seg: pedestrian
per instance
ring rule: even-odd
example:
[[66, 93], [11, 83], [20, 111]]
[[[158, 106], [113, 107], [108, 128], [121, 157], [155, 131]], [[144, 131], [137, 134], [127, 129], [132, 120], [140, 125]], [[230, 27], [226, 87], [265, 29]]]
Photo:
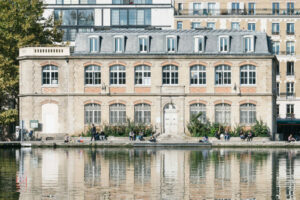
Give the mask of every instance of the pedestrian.
[[95, 128], [94, 124], [92, 124], [91, 137], [91, 142], [94, 138], [94, 141], [97, 139], [95, 138], [96, 136], [96, 126]]
[[230, 139], [230, 135], [227, 129], [225, 131], [225, 137], [224, 135], [225, 141], [229, 141]]

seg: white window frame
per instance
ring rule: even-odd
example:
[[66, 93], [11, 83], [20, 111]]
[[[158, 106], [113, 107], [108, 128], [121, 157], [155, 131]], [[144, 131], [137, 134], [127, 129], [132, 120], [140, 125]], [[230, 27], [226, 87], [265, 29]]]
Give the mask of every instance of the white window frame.
[[247, 103], [245, 104], [240, 105], [240, 123], [244, 125], [250, 125], [255, 123], [256, 121], [256, 106], [255, 104]]
[[[215, 86], [229, 86], [231, 85], [231, 81], [232, 77], [231, 67], [227, 65], [219, 65], [215, 67]], [[217, 77], [217, 75], [220, 76], [222, 77]], [[226, 82], [228, 83], [225, 83]]]
[[[194, 39], [195, 43], [194, 41], [194, 49], [195, 53], [200, 53], [204, 52], [205, 44], [205, 37], [203, 36], [195, 36]], [[200, 50], [199, 46], [200, 48], [199, 41], [202, 40], [201, 50]]]
[[199, 120], [203, 123], [206, 122], [206, 105], [201, 103], [193, 103], [195, 104], [191, 104], [190, 107], [190, 120], [191, 120], [193, 116], [197, 115], [201, 112], [202, 113], [200, 117], [197, 119]]
[[89, 43], [90, 53], [95, 53], [99, 52], [100, 46], [99, 37], [97, 36], [91, 36], [87, 39], [89, 39]]
[[[286, 64], [287, 68], [286, 69], [287, 74], [286, 72], [287, 77], [288, 76], [294, 76], [295, 74], [295, 65], [294, 61], [287, 61]], [[290, 71], [290, 73], [287, 72]], [[288, 64], [291, 63], [290, 65]]]
[[121, 124], [125, 124], [126, 122], [126, 105], [117, 103], [109, 106], [109, 123], [113, 125]]
[[286, 44], [286, 54], [289, 55], [294, 55], [295, 53], [295, 42], [293, 41], [287, 41]]
[[[202, 65], [194, 65], [190, 67], [190, 84], [193, 86], [204, 85], [202, 86], [206, 85], [206, 67]], [[196, 82], [198, 83], [193, 83]]]
[[[247, 24], [247, 28], [249, 31], [256, 31], [256, 23], [254, 22], [250, 22]], [[253, 24], [254, 26], [255, 29], [253, 30]], [[251, 28], [250, 30], [249, 28], [249, 24]]]
[[293, 96], [294, 94], [295, 87], [293, 86], [295, 86], [294, 83], [295, 82], [286, 82], [286, 90], [287, 96]]
[[[252, 86], [256, 85], [256, 67], [253, 65], [244, 65], [240, 67], [240, 84], [244, 86]], [[246, 82], [247, 83], [242, 83], [242, 79]]]
[[[176, 36], [172, 35], [173, 36], [166, 36], [166, 51], [169, 53], [175, 53], [176, 51], [176, 44], [177, 40], [176, 42]], [[169, 43], [169, 39], [173, 39], [174, 43], [174, 46], [171, 46], [170, 50], [168, 50]], [[171, 42], [170, 44], [172, 44]]]
[[229, 125], [231, 124], [231, 106], [230, 104], [223, 103], [215, 105], [215, 122], [217, 123]]
[[[254, 36], [252, 35], [246, 35], [248, 36], [244, 36], [243, 40], [244, 52], [249, 53], [254, 52]], [[246, 49], [246, 41], [247, 43], [249, 49]]]
[[[89, 65], [85, 67], [84, 72], [85, 81], [84, 81], [86, 86], [91, 86], [100, 85], [101, 83], [101, 67], [97, 65]], [[86, 82], [91, 82], [86, 80], [91, 80], [92, 83], [88, 83]], [[92, 76], [90, 77], [88, 77], [88, 74]], [[99, 77], [97, 77], [97, 74], [99, 74]], [[95, 83], [98, 82], [100, 83]]]
[[[151, 67], [147, 65], [140, 65], [135, 67], [135, 85], [140, 86], [150, 86], [151, 84]], [[139, 73], [140, 74], [142, 75], [138, 77], [137, 77]], [[141, 81], [143, 83], [138, 83]], [[150, 77], [148, 76], [149, 74], [150, 76]]]
[[137, 124], [151, 124], [151, 106], [150, 104], [142, 103], [140, 104], [136, 104], [134, 107], [134, 122]]
[[[229, 36], [225, 35], [227, 36], [219, 36], [219, 52], [224, 53], [230, 52], [229, 51], [230, 47], [230, 43]], [[225, 46], [224, 48], [221, 44], [221, 41], [227, 41], [227, 48], [225, 51]]]
[[[178, 71], [179, 67], [175, 65], [166, 65], [162, 67], [162, 84], [165, 85], [178, 85], [179, 81], [179, 73]], [[168, 83], [164, 83], [164, 79], [165, 81], [166, 82], [170, 82]], [[166, 75], [167, 75], [168, 73], [168, 76], [163, 76]]]
[[[138, 43], [139, 47], [138, 48], [140, 53], [145, 53], [149, 52], [149, 36], [139, 36], [138, 39]], [[140, 43], [141, 39], [143, 42], [143, 46], [141, 51], [140, 47]], [[146, 50], [145, 48], [146, 46]]]
[[[240, 30], [240, 22], [231, 22], [231, 29], [234, 30]], [[236, 26], [237, 25], [239, 26]]]
[[[59, 68], [57, 66], [53, 65], [46, 65], [42, 67], [42, 85], [45, 86], [57, 86], [58, 84], [59, 72]], [[49, 79], [49, 83], [43, 83], [44, 81], [44, 79]], [[57, 75], [57, 77], [53, 77], [53, 73], [56, 73]], [[44, 77], [44, 73], [47, 73], [47, 77]], [[46, 67], [49, 67], [49, 69], [46, 69]]]
[[[183, 28], [183, 22], [181, 21], [177, 21], [177, 30], [182, 30]], [[180, 29], [179, 27], [180, 24]]]
[[278, 41], [273, 41], [272, 44], [272, 53], [276, 55], [279, 55], [280, 53], [280, 42]]
[[123, 53], [124, 51], [124, 36], [122, 35], [118, 35], [120, 36], [114, 36], [114, 49], [115, 53]]
[[92, 124], [100, 124], [101, 122], [101, 104], [91, 103], [89, 104], [84, 105], [84, 121], [85, 125]]
[[[122, 65], [112, 65], [114, 66], [110, 66], [109, 72], [110, 74], [110, 85], [115, 86], [122, 86], [126, 85], [126, 67]], [[114, 73], [116, 74], [116, 77], [112, 77], [113, 72]], [[125, 77], [119, 76], [124, 73]], [[112, 83], [115, 82], [111, 80], [117, 80], [116, 82], [118, 83]]]

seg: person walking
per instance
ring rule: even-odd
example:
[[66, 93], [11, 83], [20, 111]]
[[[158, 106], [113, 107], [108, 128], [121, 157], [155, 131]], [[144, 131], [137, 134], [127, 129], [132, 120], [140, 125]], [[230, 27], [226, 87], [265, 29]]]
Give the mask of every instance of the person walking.
[[94, 138], [94, 141], [97, 139], [95, 138], [96, 136], [96, 126], [95, 128], [94, 124], [92, 124], [91, 137], [91, 142]]

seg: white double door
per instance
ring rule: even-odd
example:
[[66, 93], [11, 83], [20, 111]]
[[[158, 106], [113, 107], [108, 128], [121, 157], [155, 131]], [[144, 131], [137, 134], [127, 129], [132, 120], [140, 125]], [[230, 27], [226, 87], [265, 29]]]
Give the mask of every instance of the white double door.
[[177, 134], [178, 121], [177, 118], [177, 110], [174, 104], [167, 104], [164, 108], [164, 133], [169, 134]]

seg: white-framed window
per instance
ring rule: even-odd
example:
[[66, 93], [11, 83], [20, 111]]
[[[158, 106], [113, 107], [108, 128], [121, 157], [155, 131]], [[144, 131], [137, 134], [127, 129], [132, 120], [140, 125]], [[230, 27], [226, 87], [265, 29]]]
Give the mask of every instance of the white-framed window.
[[57, 85], [58, 83], [58, 67], [53, 65], [47, 65], [42, 68], [42, 85]]
[[255, 104], [247, 103], [248, 104], [244, 104], [240, 105], [240, 123], [243, 124], [254, 124], [256, 121], [256, 106]]
[[201, 3], [193, 3], [193, 15], [201, 15]]
[[193, 22], [192, 21], [191, 26], [192, 29], [201, 28], [201, 23], [199, 22]]
[[110, 67], [110, 84], [113, 85], [125, 85], [126, 83], [126, 71], [125, 66], [119, 65], [115, 65]]
[[234, 30], [240, 30], [240, 23], [238, 22], [232, 22], [231, 25], [231, 29]]
[[278, 35], [280, 32], [280, 28], [279, 23], [272, 23], [272, 34], [274, 35]]
[[289, 61], [288, 63], [287, 61], [287, 71], [286, 69], [287, 73], [286, 75], [289, 76], [293, 76], [294, 74], [294, 62], [293, 61]]
[[219, 104], [215, 105], [215, 122], [217, 123], [226, 124], [230, 124], [231, 120], [231, 105], [224, 103]]
[[227, 65], [220, 65], [216, 67], [215, 68], [215, 85], [230, 85], [231, 83], [231, 67]]
[[249, 3], [248, 4], [248, 14], [251, 15], [255, 15], [256, 11], [255, 12], [256, 7], [255, 3], [251, 2]]
[[286, 54], [289, 55], [294, 55], [295, 51], [295, 43], [293, 41], [290, 41], [286, 42]]
[[294, 82], [287, 82], [286, 85], [286, 90], [287, 96], [293, 96], [294, 94]]
[[167, 52], [170, 53], [174, 53], [176, 48], [176, 36], [167, 36]]
[[99, 52], [99, 37], [91, 37], [89, 38], [90, 52], [92, 53]]
[[207, 6], [207, 14], [210, 15], [215, 15], [216, 13], [216, 3], [208, 3]]
[[85, 119], [84, 117], [85, 124], [100, 124], [101, 120], [101, 106], [98, 104], [93, 103], [89, 104], [86, 104], [84, 107]]
[[294, 23], [287, 23], [287, 31], [286, 29], [287, 33], [287, 34], [292, 35], [295, 33]]
[[163, 81], [162, 79], [163, 85], [177, 85], [178, 83], [178, 67], [173, 65], [165, 65], [167, 66], [163, 66], [162, 72], [163, 72], [162, 77]]
[[220, 36], [219, 39], [219, 51], [224, 53], [229, 51], [229, 36]]
[[115, 51], [116, 53], [120, 53], [124, 52], [124, 36], [117, 36], [114, 38], [115, 44]]
[[151, 106], [149, 104], [141, 103], [143, 104], [138, 104], [134, 106], [134, 119], [135, 123], [140, 124], [150, 124], [151, 122]]
[[139, 39], [139, 52], [141, 53], [145, 53], [149, 51], [149, 37], [147, 36], [140, 36]]
[[231, 5], [231, 14], [239, 14], [240, 12], [240, 3], [238, 2], [232, 2]]
[[195, 38], [194, 51], [198, 53], [203, 52], [205, 47], [204, 41], [205, 43], [204, 36], [196, 36]]
[[294, 104], [286, 104], [286, 116], [289, 118], [293, 118], [294, 116]]
[[191, 104], [190, 107], [190, 119], [192, 119], [192, 117], [197, 116], [200, 112], [201, 114], [199, 118], [198, 118], [201, 122], [205, 122], [206, 120], [206, 105], [201, 103], [194, 103], [196, 104]]
[[272, 5], [272, 13], [273, 15], [277, 15], [280, 14], [280, 3], [276, 2], [273, 2]]
[[288, 2], [287, 5], [287, 14], [290, 15], [294, 14], [294, 2]]
[[280, 42], [277, 41], [273, 41], [272, 44], [272, 53], [276, 55], [279, 55], [280, 51]]
[[126, 106], [123, 104], [122, 104], [116, 103], [118, 104], [113, 104], [109, 106], [110, 115], [109, 116], [109, 120], [110, 124], [122, 124], [126, 123]]
[[183, 25], [182, 21], [177, 21], [177, 28], [178, 30], [182, 30], [183, 29]]
[[101, 83], [101, 67], [96, 65], [91, 65], [86, 67], [85, 68], [85, 85], [100, 85]]
[[241, 66], [240, 71], [240, 84], [243, 85], [255, 85], [256, 83], [256, 67], [252, 65], [243, 65], [245, 66]]
[[215, 28], [215, 22], [207, 22], [207, 28], [210, 28], [214, 30]]
[[140, 65], [135, 67], [135, 85], [151, 85], [151, 70], [150, 66], [142, 65]]
[[244, 39], [244, 51], [247, 52], [253, 52], [254, 50], [254, 36], [245, 36]]
[[251, 31], [255, 31], [256, 29], [256, 23], [248, 23], [248, 30]]
[[193, 85], [205, 85], [206, 83], [206, 67], [201, 65], [193, 65], [195, 66], [191, 66], [190, 71], [190, 84]]

